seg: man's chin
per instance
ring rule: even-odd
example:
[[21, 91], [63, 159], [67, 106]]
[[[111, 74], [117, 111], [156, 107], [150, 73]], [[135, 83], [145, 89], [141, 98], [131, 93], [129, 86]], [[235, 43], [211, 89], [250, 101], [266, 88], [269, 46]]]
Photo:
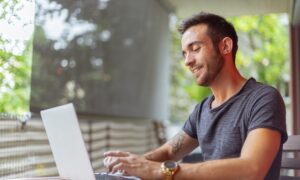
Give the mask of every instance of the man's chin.
[[199, 80], [197, 78], [196, 82], [199, 86], [208, 87], [209, 85], [209, 83], [207, 81]]

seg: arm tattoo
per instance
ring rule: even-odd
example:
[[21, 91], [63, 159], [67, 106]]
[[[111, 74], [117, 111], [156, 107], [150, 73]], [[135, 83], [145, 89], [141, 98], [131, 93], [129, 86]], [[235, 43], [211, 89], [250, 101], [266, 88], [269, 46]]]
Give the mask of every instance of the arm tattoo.
[[177, 134], [169, 143], [172, 147], [172, 153], [174, 154], [178, 153], [182, 146], [184, 139], [184, 134], [181, 132]]

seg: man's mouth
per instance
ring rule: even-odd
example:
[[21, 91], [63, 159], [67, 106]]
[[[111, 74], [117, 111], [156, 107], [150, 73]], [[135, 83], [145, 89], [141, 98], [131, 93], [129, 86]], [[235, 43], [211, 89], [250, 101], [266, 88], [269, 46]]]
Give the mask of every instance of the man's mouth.
[[198, 74], [201, 70], [202, 67], [196, 67], [192, 69], [192, 73], [195, 75], [199, 75]]

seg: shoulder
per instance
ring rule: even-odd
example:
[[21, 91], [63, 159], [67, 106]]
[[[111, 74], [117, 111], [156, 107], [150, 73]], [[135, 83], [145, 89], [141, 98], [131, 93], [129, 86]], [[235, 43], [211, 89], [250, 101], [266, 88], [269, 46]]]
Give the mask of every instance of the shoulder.
[[256, 115], [263, 116], [267, 116], [265, 115], [273, 116], [275, 115], [283, 119], [284, 119], [285, 113], [285, 104], [283, 99], [281, 95], [277, 89], [269, 85], [264, 84], [259, 82], [256, 82], [255, 80], [251, 82], [250, 87], [248, 86], [247, 92], [244, 95], [244, 101], [243, 103], [246, 111], [250, 117], [259, 117]]
[[203, 106], [207, 106], [208, 105], [210, 100], [212, 97], [213, 96], [207, 96], [209, 97], [205, 97], [201, 102], [197, 104], [194, 110], [198, 110], [197, 111], [201, 110]]
[[285, 125], [286, 116], [285, 105], [282, 97], [277, 89], [271, 86], [262, 83], [256, 82], [255, 84], [255, 88], [249, 93], [249, 97], [247, 103], [247, 107], [249, 114], [249, 131], [258, 128], [269, 128], [274, 130], [278, 130], [282, 135], [282, 142], [284, 142], [287, 136], [286, 131], [286, 123]]
[[209, 97], [204, 98], [201, 102], [196, 105], [194, 109], [190, 115], [190, 118], [197, 119], [198, 119], [201, 113], [203, 108], [207, 106], [208, 106], [209, 103], [208, 102], [211, 97], [212, 96], [207, 96]]
[[252, 81], [249, 86], [248, 91], [249, 100], [252, 101], [278, 101], [283, 102], [283, 99], [279, 91], [275, 88], [269, 85], [258, 82], [254, 79], [249, 79]]

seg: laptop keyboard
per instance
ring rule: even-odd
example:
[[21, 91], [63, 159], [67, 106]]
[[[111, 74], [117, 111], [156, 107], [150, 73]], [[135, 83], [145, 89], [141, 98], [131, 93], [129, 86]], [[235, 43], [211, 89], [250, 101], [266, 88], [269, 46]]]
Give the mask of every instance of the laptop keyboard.
[[133, 176], [125, 176], [118, 174], [101, 173], [100, 173], [95, 173], [96, 180], [139, 180], [141, 179]]

